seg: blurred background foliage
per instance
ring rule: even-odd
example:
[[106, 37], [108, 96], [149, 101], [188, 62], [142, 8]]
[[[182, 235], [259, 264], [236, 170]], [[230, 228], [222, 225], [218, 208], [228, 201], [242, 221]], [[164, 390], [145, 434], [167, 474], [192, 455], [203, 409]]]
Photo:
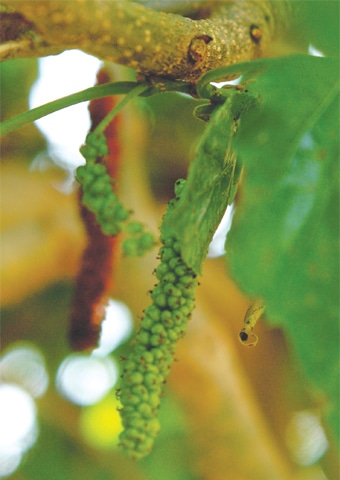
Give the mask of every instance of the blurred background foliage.
[[[211, 258], [206, 261], [197, 300], [197, 306], [186, 337], [180, 342], [176, 362], [170, 377], [160, 411], [161, 433], [150, 456], [137, 463], [122, 457], [116, 446], [120, 426], [113, 384], [119, 373], [119, 359], [128, 348], [128, 334], [108, 353], [97, 358], [103, 370], [95, 370], [95, 378], [107, 370], [109, 379], [96, 398], [86, 402], [61, 386], [62, 373], [66, 371], [65, 361], [73, 358], [67, 342], [69, 312], [75, 276], [86, 238], [78, 215], [75, 190], [65, 194], [59, 187], [66, 180], [64, 171], [50, 163], [47, 168], [31, 169], [33, 160], [48, 147], [35, 125], [30, 125], [2, 139], [1, 168], [1, 311], [0, 408], [0, 476], [23, 480], [95, 479], [172, 480], [276, 479], [321, 480], [338, 478], [338, 453], [332, 435], [322, 421], [322, 411], [327, 399], [306, 380], [284, 331], [262, 320], [256, 329], [261, 341], [255, 349], [247, 349], [240, 345], [237, 338], [249, 301], [234, 283], [222, 258]], [[122, 196], [139, 218], [156, 231], [167, 200], [172, 196], [174, 180], [184, 175], [205, 125], [192, 117], [194, 101], [180, 95], [164, 94], [135, 104], [124, 112], [122, 139], [124, 147], [120, 186]], [[156, 262], [156, 250], [141, 259], [121, 258], [114, 273], [112, 297], [128, 304], [135, 324], [148, 302], [147, 293], [154, 283], [152, 272]], [[339, 6], [337, 2], [317, 2], [302, 2], [304, 25], [303, 34], [314, 47], [329, 55], [339, 54]], [[1, 64], [1, 84], [2, 120], [27, 109], [30, 88], [38, 73], [37, 60], [13, 60]], [[15, 437], [22, 404], [6, 403], [6, 389], [9, 385], [17, 395], [25, 393], [31, 402], [31, 424]], [[90, 355], [80, 356], [84, 362], [73, 378], [73, 390], [82, 391], [81, 372], [93, 369]], [[94, 391], [98, 386], [93, 376], [85, 377], [84, 384]], [[323, 375], [323, 363], [315, 367]]]

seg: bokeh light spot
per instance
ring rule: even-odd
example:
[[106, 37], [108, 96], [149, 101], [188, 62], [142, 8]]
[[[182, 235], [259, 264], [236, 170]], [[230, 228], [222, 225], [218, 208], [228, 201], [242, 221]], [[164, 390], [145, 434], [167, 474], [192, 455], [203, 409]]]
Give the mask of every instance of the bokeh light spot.
[[9, 452], [5, 453], [1, 451], [0, 452], [0, 478], [3, 478], [8, 476], [15, 472], [15, 471], [19, 466], [22, 459], [22, 455], [19, 451], [15, 452]]
[[0, 477], [7, 476], [14, 472], [19, 465], [23, 454], [36, 442], [38, 432], [36, 406], [31, 396], [23, 389], [16, 385], [2, 383], [0, 386]]
[[119, 435], [122, 430], [122, 426], [120, 416], [117, 410], [119, 404], [113, 395], [110, 395], [97, 404], [83, 409], [80, 418], [80, 430], [86, 442], [92, 447], [101, 449], [107, 448], [111, 448], [117, 445]]
[[286, 430], [286, 442], [296, 463], [303, 466], [310, 466], [317, 462], [324, 454], [328, 448], [328, 442], [318, 415], [309, 411], [302, 411], [294, 414]]
[[323, 57], [325, 56], [324, 53], [317, 49], [311, 44], [310, 44], [308, 48], [308, 53], [313, 56]]
[[[101, 62], [96, 58], [77, 50], [70, 50], [60, 54], [39, 59], [39, 77], [31, 89], [29, 101], [30, 109], [51, 101], [93, 86], [96, 81], [96, 74]], [[66, 169], [71, 170], [85, 161], [79, 152], [79, 147], [83, 143], [90, 126], [88, 107], [88, 102], [83, 102], [59, 111], [40, 119], [36, 123], [38, 127], [46, 137], [48, 144], [48, 153], [55, 162]]]
[[133, 322], [131, 313], [128, 307], [124, 303], [110, 299], [106, 308], [106, 312], [105, 319], [102, 324], [102, 328], [99, 343], [99, 347], [93, 351], [93, 355], [98, 356], [105, 356], [112, 352], [116, 348], [125, 340], [129, 337], [133, 329]]
[[225, 213], [217, 229], [216, 230], [212, 240], [209, 246], [208, 254], [208, 258], [215, 258], [221, 256], [225, 254], [225, 247], [226, 237], [231, 227], [234, 212], [234, 208], [233, 204], [227, 208]]
[[114, 361], [108, 357], [103, 358], [81, 354], [71, 354], [62, 362], [58, 370], [56, 380], [56, 387], [60, 394], [73, 403], [82, 406], [91, 405], [96, 403], [101, 400], [114, 385], [118, 377], [118, 369]]
[[36, 347], [30, 345], [16, 344], [12, 344], [8, 350], [4, 354], [0, 361], [0, 380], [6, 383], [14, 383], [19, 385], [23, 388], [34, 398], [40, 397], [47, 391], [49, 380], [45, 364], [44, 357]]

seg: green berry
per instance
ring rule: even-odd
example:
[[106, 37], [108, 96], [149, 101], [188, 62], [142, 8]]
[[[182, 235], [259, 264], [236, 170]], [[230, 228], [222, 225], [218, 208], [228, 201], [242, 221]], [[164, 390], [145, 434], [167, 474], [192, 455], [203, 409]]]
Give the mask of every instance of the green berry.
[[161, 293], [159, 289], [156, 289], [152, 292], [151, 297], [153, 300], [155, 305], [161, 308], [165, 308], [167, 305], [167, 297], [165, 293]]
[[155, 334], [150, 336], [150, 344], [152, 347], [156, 347], [164, 343], [164, 341], [161, 335]]
[[138, 410], [142, 417], [147, 418], [149, 418], [153, 416], [153, 409], [149, 404], [145, 402], [146, 403], [140, 403], [138, 406]]
[[138, 340], [140, 344], [144, 345], [148, 345], [150, 342], [150, 336], [148, 332], [146, 331], [140, 331], [138, 335]]
[[137, 372], [132, 372], [134, 373], [129, 373], [126, 378], [127, 383], [135, 385], [136, 384], [142, 384], [143, 382], [143, 376], [141, 373]]
[[164, 275], [169, 272], [169, 267], [166, 263], [162, 263], [156, 268], [155, 272], [156, 276], [160, 281]]
[[170, 271], [164, 274], [161, 279], [163, 283], [168, 283], [175, 284], [173, 283], [177, 282], [177, 277], [175, 273]]
[[141, 361], [143, 361], [146, 365], [151, 366], [152, 366], [154, 359], [154, 357], [152, 353], [153, 352], [147, 351], [145, 353], [144, 351], [142, 358], [141, 356]]
[[124, 255], [129, 256], [135, 256], [137, 251], [137, 244], [136, 240], [131, 238], [132, 239], [127, 239], [123, 241], [121, 247], [124, 254]]
[[135, 361], [129, 360], [128, 362], [124, 363], [124, 372], [131, 371], [135, 371], [137, 368], [137, 363]]
[[90, 163], [89, 168], [91, 168], [91, 172], [94, 173], [92, 174], [98, 177], [105, 177], [103, 176], [108, 175], [107, 172], [106, 167], [102, 164], [98, 163], [96, 163], [92, 165]]
[[154, 325], [153, 326], [151, 329], [151, 333], [154, 334], [160, 335], [162, 336], [166, 336], [167, 334], [167, 333], [164, 327], [161, 323], [158, 323]]
[[153, 234], [149, 232], [146, 232], [141, 236], [139, 240], [139, 244], [140, 248], [144, 251], [146, 251], [154, 247], [155, 243], [155, 238]]
[[[159, 307], [155, 306], [157, 305], [151, 304], [153, 305], [148, 306], [145, 311], [145, 319], [149, 318], [152, 322], [157, 322], [159, 321], [161, 317], [161, 313]], [[143, 326], [144, 326], [147, 328], [145, 325], [145, 321], [144, 320]]]
[[[165, 248], [166, 247], [172, 247], [174, 243], [174, 241], [173, 237], [165, 237], [161, 235], [160, 239], [162, 242]], [[161, 250], [162, 252], [162, 249]]]
[[166, 283], [163, 288], [163, 291], [166, 295], [179, 297], [182, 296], [182, 290], [176, 287], [175, 286], [174, 284], [170, 283]]
[[131, 222], [127, 225], [126, 229], [127, 233], [131, 235], [133, 235], [139, 233], [143, 231], [143, 224], [139, 222]]
[[107, 141], [105, 136], [103, 133], [99, 134], [91, 133], [87, 135], [86, 142], [86, 147], [93, 150], [95, 153], [95, 157], [100, 157], [107, 154], [108, 152]]

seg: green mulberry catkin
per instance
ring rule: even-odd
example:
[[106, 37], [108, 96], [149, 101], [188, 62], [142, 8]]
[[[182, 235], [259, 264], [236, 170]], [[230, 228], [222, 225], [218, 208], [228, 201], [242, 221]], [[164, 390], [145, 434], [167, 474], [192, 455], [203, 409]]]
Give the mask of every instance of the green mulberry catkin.
[[123, 206], [114, 192], [112, 186], [112, 179], [108, 173], [106, 167], [102, 164], [96, 162], [96, 158], [104, 155], [108, 153], [106, 141], [104, 134], [96, 135], [92, 133], [87, 136], [86, 143], [80, 150], [86, 160], [86, 164], [77, 168], [76, 173], [76, 179], [81, 185], [83, 193], [82, 201], [87, 208], [93, 212], [104, 234], [112, 236], [118, 234], [122, 228], [122, 223], [128, 219], [130, 212]]
[[150, 232], [145, 232], [143, 224], [139, 222], [127, 222], [131, 212], [124, 207], [113, 190], [112, 180], [105, 166], [100, 163], [96, 163], [97, 158], [107, 154], [108, 150], [105, 135], [103, 134], [90, 133], [87, 137], [85, 146], [81, 147], [80, 151], [86, 160], [86, 164], [77, 168], [76, 173], [76, 179], [80, 183], [83, 192], [82, 201], [87, 208], [94, 213], [97, 221], [100, 226], [103, 233], [110, 236], [118, 235], [123, 229], [129, 238], [125, 239], [122, 243], [122, 249], [124, 254], [128, 256], [142, 256], [147, 251], [154, 247], [156, 242], [154, 237]]
[[[165, 383], [174, 359], [176, 343], [185, 333], [187, 322], [190, 317], [195, 304], [195, 290], [198, 283], [195, 272], [186, 265], [181, 256], [179, 243], [175, 238], [161, 235], [160, 263], [154, 273], [159, 281], [151, 293], [152, 304], [145, 309], [139, 330], [134, 340], [132, 351], [128, 359], [124, 359], [122, 378], [118, 396], [122, 406], [121, 413], [122, 422], [124, 429], [120, 436], [120, 445], [125, 453], [136, 459], [142, 458], [150, 452], [155, 438], [159, 432], [158, 410]], [[165, 223], [175, 205], [176, 198], [169, 205], [163, 220]], [[180, 180], [176, 185], [175, 193], [178, 197], [183, 184]]]

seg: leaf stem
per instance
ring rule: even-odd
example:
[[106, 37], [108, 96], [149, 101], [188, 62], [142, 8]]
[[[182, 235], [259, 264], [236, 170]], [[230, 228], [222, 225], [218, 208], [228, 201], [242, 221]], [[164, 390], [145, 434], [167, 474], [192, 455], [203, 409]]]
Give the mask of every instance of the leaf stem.
[[138, 94], [151, 87], [145, 83], [141, 84], [136, 82], [123, 81], [125, 82], [116, 82], [92, 87], [70, 95], [66, 96], [33, 109], [23, 113], [0, 124], [0, 137], [10, 133], [19, 128], [40, 118], [60, 110], [79, 103], [118, 94], [129, 94], [130, 91], [135, 91], [135, 87], [139, 87]]
[[134, 98], [138, 96], [150, 88], [150, 85], [146, 83], [142, 83], [140, 84], [136, 84], [135, 88], [129, 91], [129, 92], [122, 101], [113, 108], [108, 114], [99, 124], [96, 128], [94, 132], [97, 134], [103, 133], [106, 128], [117, 114], [118, 114], [123, 107]]

